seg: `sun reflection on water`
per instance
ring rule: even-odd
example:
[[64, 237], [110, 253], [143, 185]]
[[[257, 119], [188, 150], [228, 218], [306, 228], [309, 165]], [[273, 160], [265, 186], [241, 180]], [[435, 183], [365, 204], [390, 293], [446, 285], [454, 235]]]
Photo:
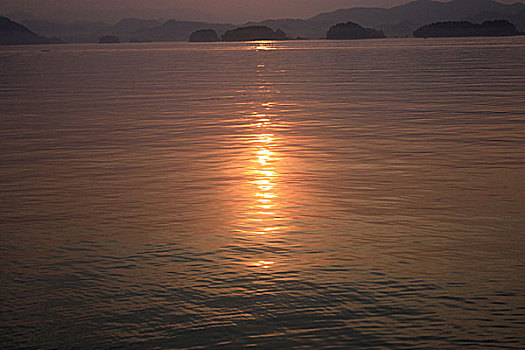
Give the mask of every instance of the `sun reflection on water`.
[[[277, 126], [274, 121], [275, 116], [271, 114], [271, 109], [275, 104], [271, 102], [265, 102], [255, 105], [259, 111], [251, 114], [250, 119], [250, 130], [254, 131], [250, 141], [250, 160], [246, 171], [252, 199], [248, 209], [249, 220], [252, 224], [247, 234], [259, 236], [261, 240], [257, 239], [258, 244], [267, 244], [267, 239], [274, 238], [282, 228], [281, 206], [279, 199], [281, 176], [279, 169], [280, 160], [278, 149], [278, 138], [273, 131]], [[253, 267], [268, 269], [276, 264], [275, 258], [261, 257], [256, 262], [248, 264]]]
[[[254, 82], [257, 93], [257, 102], [251, 103], [251, 111], [247, 113], [246, 118], [248, 122], [244, 126], [248, 135], [246, 139], [247, 151], [244, 155], [244, 176], [246, 180], [242, 187], [246, 205], [242, 210], [244, 219], [238, 223], [238, 227], [243, 227], [242, 232], [245, 240], [249, 239], [250, 243], [255, 245], [255, 249], [272, 250], [279, 239], [279, 232], [282, 232], [284, 223], [283, 204], [281, 200], [283, 188], [282, 174], [279, 168], [281, 157], [279, 150], [282, 140], [277, 131], [280, 129], [275, 112], [277, 104], [270, 99], [273, 90], [265, 75], [267, 67], [265, 60], [266, 54], [256, 55], [260, 60], [255, 67], [259, 79]], [[275, 255], [268, 256], [265, 252], [260, 255], [247, 257], [249, 266], [265, 269], [276, 266], [277, 262]], [[246, 49], [258, 52], [278, 49], [276, 41], [262, 40], [248, 44]]]
[[[255, 187], [254, 192], [254, 202], [252, 212], [261, 224], [260, 228], [253, 233], [264, 234], [277, 231], [280, 228], [273, 223], [278, 219], [276, 216], [276, 210], [277, 205], [276, 201], [278, 197], [276, 187], [280, 176], [276, 170], [275, 164], [278, 159], [272, 149], [274, 146], [274, 134], [263, 133], [254, 135], [255, 139], [253, 150], [254, 158], [252, 161], [253, 166], [249, 170], [249, 174], [252, 179], [250, 182]], [[257, 114], [258, 120], [257, 125], [268, 126], [270, 119], [266, 114]], [[261, 227], [266, 225], [268, 227]]]
[[258, 51], [265, 51], [274, 50], [278, 49], [275, 46], [276, 42], [271, 40], [262, 40], [258, 41], [255, 41], [251, 47], [250, 45], [250, 49]]
[[261, 267], [265, 269], [267, 269], [272, 265], [276, 263], [273, 261], [267, 261], [261, 260], [254, 263], [253, 262], [253, 266], [257, 267]]

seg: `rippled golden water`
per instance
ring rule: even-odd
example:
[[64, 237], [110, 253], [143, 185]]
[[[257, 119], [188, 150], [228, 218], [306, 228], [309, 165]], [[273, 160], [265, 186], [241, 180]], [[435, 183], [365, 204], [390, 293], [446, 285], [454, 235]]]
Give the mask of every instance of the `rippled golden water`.
[[4, 47], [0, 49], [0, 143], [1, 295], [0, 342], [3, 348], [260, 348], [521, 349], [525, 347], [525, 68], [525, 37], [427, 40], [399, 39], [340, 42], [329, 41], [190, 44], [186, 43]]

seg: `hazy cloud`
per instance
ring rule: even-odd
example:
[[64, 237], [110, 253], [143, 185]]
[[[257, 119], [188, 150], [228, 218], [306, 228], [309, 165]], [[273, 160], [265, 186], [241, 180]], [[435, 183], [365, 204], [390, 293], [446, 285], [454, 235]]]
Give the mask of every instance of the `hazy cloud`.
[[[374, 7], [390, 7], [409, 2], [409, 0], [150, 0], [146, 1], [142, 0], [1, 0], [0, 12], [6, 14], [14, 12], [24, 12], [48, 19], [79, 20], [91, 20], [98, 19], [110, 21], [125, 17], [162, 18], [169, 18], [239, 22], [264, 19], [289, 17], [296, 18], [307, 18], [320, 12], [359, 6]], [[499, 1], [510, 3], [516, 1], [510, 0]]]

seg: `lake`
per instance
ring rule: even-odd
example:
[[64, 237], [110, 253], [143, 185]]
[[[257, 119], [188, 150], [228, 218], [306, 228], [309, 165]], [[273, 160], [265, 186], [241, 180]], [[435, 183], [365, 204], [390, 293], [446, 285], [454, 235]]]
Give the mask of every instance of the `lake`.
[[0, 233], [1, 291], [0, 343], [4, 349], [97, 349], [210, 348], [525, 349], [525, 40], [524, 36], [508, 38], [405, 39], [346, 41], [292, 41], [288, 42], [100, 44], [0, 47]]

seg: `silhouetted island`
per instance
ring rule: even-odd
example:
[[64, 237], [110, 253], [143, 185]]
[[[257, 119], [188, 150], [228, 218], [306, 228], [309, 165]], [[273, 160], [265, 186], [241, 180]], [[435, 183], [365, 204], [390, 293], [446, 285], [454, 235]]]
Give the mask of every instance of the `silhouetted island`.
[[23, 25], [13, 21], [6, 17], [0, 16], [0, 45], [13, 45], [34, 44], [38, 44], [61, 43], [60, 39], [57, 38], [53, 39], [49, 39], [43, 36], [41, 36], [33, 32]]
[[108, 35], [104, 36], [99, 39], [99, 43], [120, 43], [120, 42], [119, 38], [113, 35]]
[[348, 22], [346, 23], [340, 23], [335, 25], [330, 28], [327, 34], [326, 38], [330, 40], [341, 40], [364, 39], [381, 38], [385, 38], [384, 32], [370, 28], [365, 28], [356, 23], [352, 22]]
[[249, 26], [247, 27], [242, 27], [227, 31], [222, 37], [222, 41], [245, 41], [268, 40], [288, 40], [286, 33], [280, 29], [274, 30], [268, 27], [264, 26]]
[[214, 42], [219, 41], [219, 38], [215, 30], [211, 29], [202, 29], [191, 33], [189, 40], [191, 42]]
[[523, 34], [517, 30], [515, 25], [505, 20], [496, 20], [494, 21], [486, 21], [481, 24], [477, 24], [466, 21], [461, 21], [439, 22], [426, 25], [414, 31], [413, 36], [418, 38], [437, 37], [474, 37], [497, 36], [511, 36]]

